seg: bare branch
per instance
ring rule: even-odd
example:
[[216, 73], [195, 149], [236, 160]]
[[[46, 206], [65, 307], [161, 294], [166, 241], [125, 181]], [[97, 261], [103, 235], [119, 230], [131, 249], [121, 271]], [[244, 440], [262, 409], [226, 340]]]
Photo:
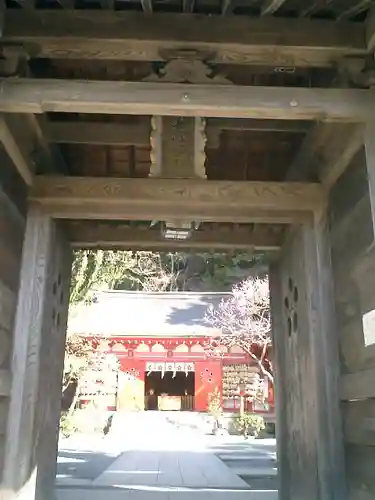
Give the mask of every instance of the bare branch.
[[234, 346], [239, 346], [251, 357], [258, 366], [263, 377], [267, 377], [270, 381], [274, 381], [271, 366], [267, 358], [268, 349], [271, 344], [271, 324], [269, 300], [269, 287], [267, 279], [260, 279], [248, 278], [233, 288], [231, 297], [222, 301], [216, 308], [210, 307], [206, 314], [206, 321], [218, 331], [218, 335], [209, 340], [207, 350], [217, 355]]

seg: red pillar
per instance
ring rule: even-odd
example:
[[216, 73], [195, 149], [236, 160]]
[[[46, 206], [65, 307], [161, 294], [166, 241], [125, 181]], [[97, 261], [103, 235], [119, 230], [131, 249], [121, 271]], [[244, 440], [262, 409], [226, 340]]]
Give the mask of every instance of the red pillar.
[[144, 409], [144, 394], [145, 372], [145, 361], [123, 356], [119, 356], [120, 365], [118, 393], [117, 398], [117, 405], [119, 410], [140, 410]]
[[195, 411], [207, 411], [209, 394], [217, 387], [221, 394], [222, 391], [222, 367], [221, 360], [204, 360], [195, 362]]

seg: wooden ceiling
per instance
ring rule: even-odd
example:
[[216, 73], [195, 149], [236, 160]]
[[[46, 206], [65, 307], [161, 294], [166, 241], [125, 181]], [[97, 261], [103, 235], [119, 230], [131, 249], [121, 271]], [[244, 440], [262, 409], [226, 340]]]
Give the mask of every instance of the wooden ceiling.
[[[222, 130], [216, 129], [214, 120], [208, 123], [208, 141], [206, 145], [206, 172], [208, 180], [267, 180], [280, 181], [284, 179], [288, 167], [305, 134], [303, 127], [297, 131], [237, 130], [241, 127], [253, 126], [247, 121], [243, 124], [236, 123], [243, 120], [233, 120], [233, 125], [226, 124], [238, 129]], [[86, 140], [92, 143], [81, 144], [61, 143], [64, 139], [62, 135], [55, 138], [60, 144], [62, 153], [71, 175], [86, 176], [147, 178], [150, 173], [150, 156], [149, 135], [142, 132], [150, 129], [150, 117], [134, 117], [121, 120], [118, 118], [116, 122], [92, 122], [82, 121], [86, 115], [80, 115], [79, 120], [67, 122], [74, 134], [76, 130], [76, 140], [67, 136], [66, 140], [79, 141], [79, 127], [89, 133], [92, 126], [91, 137]], [[118, 130], [130, 130], [135, 135], [134, 131], [138, 134], [135, 138], [129, 137], [129, 141], [133, 140], [135, 144], [111, 144], [117, 126]], [[99, 144], [108, 138], [103, 138], [103, 123], [107, 125], [111, 137], [106, 144]], [[62, 134], [62, 122], [55, 122], [60, 127], [52, 130]], [[215, 131], [215, 136], [211, 136], [210, 131]]]
[[[26, 183], [33, 186], [29, 201], [44, 204], [54, 217], [62, 218], [74, 247], [170, 250], [212, 250], [251, 249], [256, 252], [275, 252], [281, 247], [287, 224], [308, 220], [321, 201], [322, 192], [316, 184], [297, 184], [284, 181], [319, 181], [329, 190], [362, 145], [361, 122], [368, 112], [367, 77], [361, 62], [368, 60], [375, 46], [375, 30], [369, 29], [368, 13], [374, 1], [355, 0], [8, 0], [0, 18], [2, 62], [0, 96], [2, 157], [15, 165]], [[151, 114], [183, 115], [187, 108], [179, 104], [185, 92], [193, 97], [194, 114], [203, 116], [198, 103], [207, 101], [206, 83], [215, 99], [206, 105], [205, 173], [208, 180], [188, 181], [148, 182], [151, 162], [150, 154]], [[188, 242], [171, 242], [164, 240], [159, 226], [151, 226], [149, 219], [168, 220], [177, 214], [204, 221]], [[163, 82], [169, 63], [177, 60], [199, 62], [187, 79], [165, 80], [182, 85], [169, 88]], [[354, 83], [343, 70], [342, 61], [353, 60], [359, 78]], [[156, 81], [157, 97], [146, 86], [150, 78]], [[216, 82], [221, 82], [221, 90], [213, 91]], [[221, 106], [233, 111], [216, 113]], [[56, 177], [33, 175], [59, 173]], [[144, 103], [134, 110], [132, 102]], [[186, 197], [181, 199], [181, 183]], [[362, 89], [345, 91], [342, 87]], [[213, 181], [237, 181], [218, 184]]]
[[[163, 76], [170, 61], [179, 60], [199, 61], [205, 66], [207, 85], [223, 78], [231, 89], [232, 115], [212, 112], [227, 98], [225, 87], [218, 94], [206, 121], [205, 171], [208, 180], [247, 181], [323, 180], [327, 177], [316, 160], [324, 160], [329, 166], [327, 185], [332, 184], [359, 147], [361, 134], [356, 127], [368, 109], [366, 93], [348, 94], [336, 87], [353, 86], [341, 83], [343, 59], [365, 60], [374, 48], [375, 40], [370, 30], [365, 38], [365, 23], [372, 1], [334, 0], [7, 0], [2, 17], [2, 37], [0, 42], [5, 60], [17, 51], [22, 64], [1, 76], [0, 110], [6, 113], [1, 132], [7, 139], [7, 151], [21, 172], [28, 171], [39, 175], [54, 172], [75, 177], [146, 178], [150, 173], [150, 149], [151, 115], [127, 113], [125, 93], [132, 100], [133, 89], [138, 90], [150, 76], [156, 77], [159, 97]], [[37, 137], [37, 145], [31, 153], [18, 139], [25, 120], [20, 113], [33, 117], [30, 130], [33, 140]], [[148, 113], [161, 114], [169, 99], [181, 99], [182, 86], [173, 95], [166, 92]], [[241, 115], [244, 101], [252, 110], [251, 115]], [[322, 123], [327, 119], [343, 122], [337, 125]], [[206, 89], [201, 86], [199, 92], [206, 97]], [[103, 234], [110, 234], [108, 227], [102, 227]], [[329, 95], [331, 85], [338, 91]], [[251, 94], [253, 88], [259, 88], [259, 93]], [[369, 86], [361, 80], [361, 89]], [[75, 234], [78, 239], [80, 232], [78, 225]], [[171, 115], [177, 115], [171, 104]], [[136, 241], [142, 241], [142, 236], [136, 235]], [[127, 232], [119, 223], [119, 231]], [[328, 144], [334, 145], [332, 154]]]
[[161, 12], [176, 12], [210, 14], [258, 16], [272, 15], [286, 17], [309, 17], [323, 19], [335, 19], [340, 20], [345, 19], [360, 21], [364, 19], [369, 8], [373, 2], [369, 0], [5, 0], [8, 8], [27, 8], [34, 7], [47, 9], [58, 8], [96, 9], [94, 8], [142, 11], [146, 13]]

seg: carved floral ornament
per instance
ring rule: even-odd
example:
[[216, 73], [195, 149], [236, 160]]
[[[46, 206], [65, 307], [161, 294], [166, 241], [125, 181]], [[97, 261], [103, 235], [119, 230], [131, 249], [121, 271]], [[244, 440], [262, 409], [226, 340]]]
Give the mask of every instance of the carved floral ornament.
[[287, 332], [289, 337], [298, 332], [298, 306], [299, 294], [298, 289], [296, 285], [291, 277], [289, 277], [287, 285], [287, 292], [284, 299], [284, 304], [287, 322]]
[[183, 53], [178, 57], [167, 62], [164, 66], [142, 80], [148, 82], [184, 83], [199, 84], [205, 84], [232, 85], [232, 82], [224, 76], [215, 73], [214, 69], [202, 61], [186, 54]]

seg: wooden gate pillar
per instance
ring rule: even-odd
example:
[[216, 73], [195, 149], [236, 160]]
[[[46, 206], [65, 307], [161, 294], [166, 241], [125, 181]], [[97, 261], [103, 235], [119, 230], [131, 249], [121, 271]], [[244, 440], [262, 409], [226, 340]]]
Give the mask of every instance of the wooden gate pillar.
[[280, 500], [296, 500], [302, 498], [306, 500], [342, 500], [345, 496], [345, 486], [340, 407], [338, 385], [339, 365], [335, 323], [329, 247], [324, 222], [320, 221], [315, 225], [291, 228], [279, 262], [271, 267], [270, 278], [275, 356], [278, 457], [281, 480], [280, 489]]
[[15, 325], [12, 367], [13, 376], [4, 468], [4, 485], [11, 497], [15, 494], [26, 499], [50, 500], [53, 496], [55, 479], [57, 448], [61, 398], [61, 387], [69, 296], [71, 261], [71, 252], [68, 242], [59, 224], [35, 208], [31, 208], [28, 213], [22, 260], [21, 274]]

